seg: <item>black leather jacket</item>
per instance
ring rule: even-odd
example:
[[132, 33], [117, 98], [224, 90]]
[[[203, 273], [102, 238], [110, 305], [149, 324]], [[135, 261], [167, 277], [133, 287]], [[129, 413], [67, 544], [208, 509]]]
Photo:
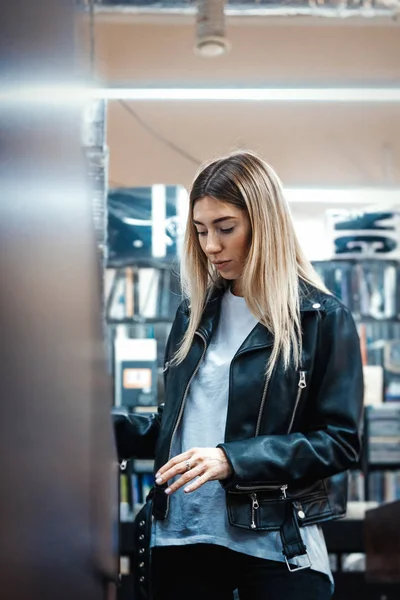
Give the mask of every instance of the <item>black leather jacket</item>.
[[[230, 372], [229, 402], [224, 443], [220, 444], [232, 467], [232, 477], [220, 482], [226, 492], [227, 510], [231, 525], [248, 529], [265, 530], [279, 529], [282, 524], [284, 507], [290, 501], [295, 510], [299, 525], [314, 524], [345, 515], [347, 498], [347, 470], [358, 461], [360, 452], [360, 432], [363, 398], [363, 380], [359, 338], [351, 313], [339, 300], [308, 285], [302, 284], [301, 311], [303, 334], [303, 350], [300, 368], [284, 370], [282, 364], [278, 363], [268, 384], [265, 377], [265, 368], [273, 340], [269, 331], [260, 323], [254, 328], [235, 355]], [[155, 470], [168, 462], [173, 439], [183, 414], [189, 386], [199, 367], [218, 323], [221, 295], [218, 291], [208, 303], [188, 356], [180, 366], [170, 366], [169, 362], [187, 326], [188, 320], [188, 305], [183, 302], [178, 311], [167, 343], [165, 370], [165, 403], [155, 415], [115, 416], [117, 446], [120, 458], [155, 458]], [[164, 492], [165, 484], [154, 488], [153, 514], [156, 519], [167, 519], [170, 499]]]

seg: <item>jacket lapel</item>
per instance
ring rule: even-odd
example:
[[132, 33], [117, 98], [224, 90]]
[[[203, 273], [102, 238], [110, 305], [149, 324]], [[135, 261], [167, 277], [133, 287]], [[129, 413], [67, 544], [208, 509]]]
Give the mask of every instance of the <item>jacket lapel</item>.
[[[223, 288], [215, 288], [212, 292], [204, 310], [201, 322], [198, 331], [206, 340], [207, 346], [215, 332], [219, 321], [222, 297], [225, 291]], [[237, 355], [250, 349], [268, 347], [272, 345], [274, 339], [272, 333], [259, 322], [252, 330], [239, 349]], [[300, 281], [300, 312], [320, 312], [324, 310], [322, 302], [318, 290], [312, 287], [303, 281]]]

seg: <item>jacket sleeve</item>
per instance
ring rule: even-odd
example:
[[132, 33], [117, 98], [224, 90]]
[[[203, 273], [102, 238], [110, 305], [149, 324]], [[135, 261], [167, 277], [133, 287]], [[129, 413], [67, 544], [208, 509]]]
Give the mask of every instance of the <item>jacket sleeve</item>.
[[[164, 402], [158, 406], [157, 412], [147, 415], [131, 413], [124, 407], [113, 407], [112, 411], [112, 415], [118, 459], [121, 460], [133, 458], [142, 459], [153, 459], [155, 456], [155, 452], [164, 406]], [[164, 389], [166, 384], [167, 371], [167, 367], [170, 360], [171, 348], [171, 331], [168, 336], [164, 356]]]
[[341, 304], [322, 318], [313, 375], [310, 382], [310, 395], [308, 399], [306, 425], [302, 431], [284, 435], [267, 435], [218, 445], [225, 453], [233, 469], [233, 475], [227, 480], [220, 482], [226, 490], [234, 489], [236, 485], [279, 484], [301, 484], [325, 478], [346, 470], [358, 461], [361, 447], [360, 434], [363, 405], [363, 374], [359, 339], [352, 314]]
[[122, 407], [113, 407], [112, 411], [112, 415], [117, 453], [119, 460], [134, 458], [141, 459], [153, 459], [160, 426], [164, 404], [159, 404], [157, 412], [148, 415], [133, 413], [129, 413], [127, 409]]

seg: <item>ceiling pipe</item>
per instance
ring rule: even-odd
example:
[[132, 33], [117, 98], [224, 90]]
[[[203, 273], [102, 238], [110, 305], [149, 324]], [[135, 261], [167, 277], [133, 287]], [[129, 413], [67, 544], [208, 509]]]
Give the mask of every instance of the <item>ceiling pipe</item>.
[[[225, 4], [225, 17], [293, 17], [298, 16], [307, 17], [334, 18], [338, 19], [359, 17], [363, 19], [391, 19], [396, 20], [400, 12], [400, 0], [360, 0], [353, 2], [346, 0], [335, 2], [330, 2], [326, 0], [286, 0], [256, 0], [242, 4], [232, 3], [228, 0], [222, 4]], [[196, 3], [191, 0], [146, 0], [121, 0], [117, 3], [113, 0], [94, 0], [96, 12], [103, 13], [140, 15], [145, 16], [174, 16], [191, 17], [197, 14]], [[90, 0], [75, 0], [77, 7], [87, 8]], [[210, 4], [220, 4], [220, 0], [210, 0]]]

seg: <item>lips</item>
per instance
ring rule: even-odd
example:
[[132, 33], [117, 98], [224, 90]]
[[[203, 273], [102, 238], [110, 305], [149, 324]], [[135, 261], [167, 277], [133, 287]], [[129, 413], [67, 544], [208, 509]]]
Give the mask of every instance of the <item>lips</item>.
[[228, 260], [226, 261], [221, 261], [215, 262], [213, 263], [216, 268], [218, 269], [222, 269], [226, 266], [232, 261]]

